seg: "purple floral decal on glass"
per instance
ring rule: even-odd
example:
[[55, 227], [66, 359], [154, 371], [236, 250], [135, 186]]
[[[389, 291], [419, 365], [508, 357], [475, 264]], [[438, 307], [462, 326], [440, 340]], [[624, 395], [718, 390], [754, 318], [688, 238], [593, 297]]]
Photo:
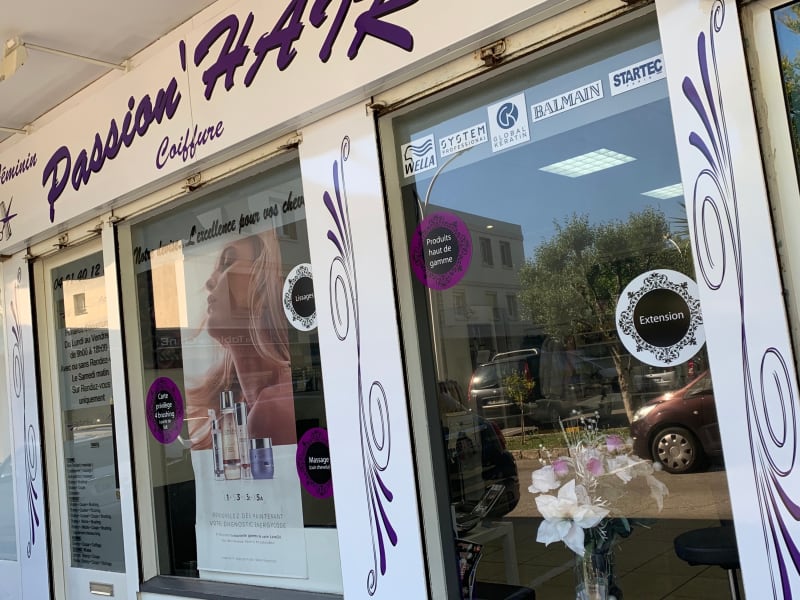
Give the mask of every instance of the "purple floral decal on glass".
[[348, 160], [350, 149], [350, 138], [345, 136], [341, 144], [339, 161], [334, 161], [332, 167], [334, 198], [327, 190], [322, 197], [335, 226], [328, 231], [327, 237], [336, 248], [337, 254], [330, 266], [330, 295], [331, 317], [336, 335], [341, 342], [354, 335], [356, 351], [356, 373], [358, 385], [359, 426], [365, 490], [372, 535], [373, 566], [367, 576], [367, 591], [371, 597], [377, 590], [379, 568], [381, 576], [387, 572], [387, 540], [393, 547], [398, 544], [398, 536], [390, 521], [387, 511], [388, 506], [394, 499], [394, 495], [381, 476], [388, 466], [391, 454], [391, 435], [387, 397], [383, 385], [377, 379], [371, 383], [365, 398], [365, 387], [361, 356], [361, 331], [358, 284], [344, 173], [344, 163]]
[[[745, 312], [746, 305], [756, 303], [756, 298], [746, 297], [746, 279], [742, 263], [742, 244], [740, 207], [719, 75], [715, 39], [725, 23], [725, 1], [717, 0], [711, 6], [708, 36], [703, 31], [696, 37], [699, 78], [685, 77], [682, 83], [683, 93], [702, 123], [700, 130], [689, 132], [688, 143], [700, 152], [706, 164], [695, 176], [694, 188], [687, 204], [688, 218], [693, 234], [695, 259], [700, 275], [708, 288], [713, 291], [732, 286], [737, 291], [740, 315], [741, 345], [748, 434], [750, 451], [760, 509], [764, 543], [771, 567], [772, 598], [794, 598], [800, 571], [800, 551], [797, 544], [800, 509], [796, 496], [798, 476], [795, 466], [798, 459], [797, 418], [797, 391], [788, 362], [779, 348], [758, 346], [748, 340], [748, 326], [752, 324], [752, 310]], [[771, 593], [761, 590], [765, 597]]]
[[38, 457], [39, 439], [35, 421], [31, 417], [31, 409], [27, 406], [28, 402], [25, 385], [25, 361], [23, 333], [18, 314], [19, 304], [17, 297], [17, 293], [22, 283], [22, 268], [17, 270], [17, 280], [14, 286], [14, 294], [10, 305], [12, 321], [11, 332], [13, 338], [12, 355], [12, 372], [15, 400], [19, 401], [22, 405], [24, 429], [24, 448], [27, 504], [29, 519], [28, 534], [29, 538], [26, 550], [29, 559], [36, 543], [36, 532], [40, 525], [40, 519], [37, 506], [39, 495], [37, 491], [38, 468], [39, 464]]

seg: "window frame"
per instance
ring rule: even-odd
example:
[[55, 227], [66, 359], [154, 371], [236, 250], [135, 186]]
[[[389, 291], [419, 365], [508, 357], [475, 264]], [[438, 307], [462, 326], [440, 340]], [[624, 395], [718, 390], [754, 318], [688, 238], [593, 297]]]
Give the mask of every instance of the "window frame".
[[741, 7], [741, 24], [746, 58], [748, 63], [754, 110], [759, 127], [758, 134], [764, 148], [771, 148], [770, 159], [763, 162], [769, 200], [772, 210], [777, 254], [785, 291], [784, 295], [793, 342], [796, 366], [800, 367], [800, 278], [797, 267], [800, 256], [800, 240], [796, 234], [796, 223], [800, 221], [800, 166], [795, 164], [791, 133], [791, 125], [784, 96], [779, 50], [773, 26], [773, 10], [793, 4], [784, 0], [763, 0], [746, 4]]
[[[425, 378], [437, 359], [427, 353], [424, 347], [428, 340], [423, 334], [416, 310], [408, 256], [409, 248], [405, 235], [403, 200], [400, 191], [404, 180], [395, 163], [384, 154], [383, 169], [389, 228], [389, 239], [395, 261], [395, 276], [405, 363], [411, 405], [412, 424], [422, 507], [422, 522], [427, 533], [425, 540], [432, 592], [457, 596], [460, 592], [455, 555], [450, 545], [453, 537], [449, 516], [449, 500], [438, 482], [447, 477], [441, 436], [431, 435], [430, 423], [436, 422], [439, 417], [437, 408], [426, 402]], [[567, 49], [631, 22], [654, 17], [655, 4], [627, 5], [620, 10], [619, 5], [604, 1], [569, 10], [507, 37], [504, 41], [516, 48], [512, 60], [503, 61], [487, 71], [482, 67], [476, 71], [473, 57], [459, 59], [407, 83], [375, 96], [373, 101], [377, 114], [378, 135], [381, 148], [393, 148], [398, 146], [392, 124], [394, 119], [422, 109], [430, 103], [462, 93], [497, 76], [544, 58], [557, 51]]]
[[[130, 441], [133, 453], [137, 458], [133, 465], [135, 485], [134, 496], [138, 529], [139, 589], [149, 594], [207, 599], [223, 597], [233, 600], [277, 599], [308, 600], [342, 600], [344, 594], [318, 591], [214, 581], [206, 579], [159, 574], [156, 512], [154, 504], [147, 422], [143, 411], [135, 407], [144, 407], [147, 391], [143, 384], [141, 374], [144, 370], [141, 335], [139, 329], [139, 308], [134, 294], [125, 294], [125, 290], [136, 290], [135, 273], [133, 255], [132, 228], [141, 222], [150, 220], [165, 212], [187, 207], [240, 182], [261, 175], [288, 163], [301, 164], [296, 148], [288, 148], [276, 142], [268, 146], [277, 146], [273, 152], [262, 150], [260, 159], [240, 169], [231, 169], [229, 163], [220, 166], [220, 176], [198, 193], [177, 200], [166, 196], [156, 202], [146, 199], [125, 206], [131, 214], [114, 225], [118, 246], [117, 259], [119, 286], [122, 292], [121, 317], [125, 331], [124, 344], [130, 413]], [[277, 231], [279, 239], [294, 240], [290, 229], [286, 233], [282, 228]]]

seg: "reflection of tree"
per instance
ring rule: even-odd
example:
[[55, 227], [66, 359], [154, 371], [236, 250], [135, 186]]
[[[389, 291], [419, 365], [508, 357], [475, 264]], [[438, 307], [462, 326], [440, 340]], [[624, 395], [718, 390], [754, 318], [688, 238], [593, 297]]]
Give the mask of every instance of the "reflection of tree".
[[[780, 66], [783, 80], [784, 92], [791, 129], [793, 133], [792, 138], [796, 165], [800, 165], [800, 144], [798, 138], [800, 134], [800, 52], [792, 58], [782, 52], [780, 59]], [[800, 5], [794, 5], [784, 10], [777, 18], [787, 29], [796, 34], [800, 34]]]
[[507, 396], [513, 400], [518, 406], [520, 410], [520, 417], [522, 441], [524, 445], [525, 439], [525, 405], [528, 401], [536, 383], [518, 370], [514, 370], [504, 378], [502, 382]]
[[670, 237], [669, 223], [663, 213], [652, 208], [633, 214], [624, 222], [618, 221], [600, 224], [590, 224], [587, 216], [574, 215], [562, 225], [556, 224], [556, 234], [537, 248], [520, 271], [520, 302], [532, 321], [544, 327], [548, 334], [562, 340], [573, 339], [577, 341], [591, 339], [605, 345], [612, 357], [617, 371], [622, 398], [629, 420], [635, 409], [632, 398], [632, 359], [626, 352], [616, 333], [615, 310], [619, 296], [627, 284], [641, 273], [658, 268], [672, 269], [691, 275], [691, 256], [687, 239], [671, 237], [675, 245], [664, 242]]

